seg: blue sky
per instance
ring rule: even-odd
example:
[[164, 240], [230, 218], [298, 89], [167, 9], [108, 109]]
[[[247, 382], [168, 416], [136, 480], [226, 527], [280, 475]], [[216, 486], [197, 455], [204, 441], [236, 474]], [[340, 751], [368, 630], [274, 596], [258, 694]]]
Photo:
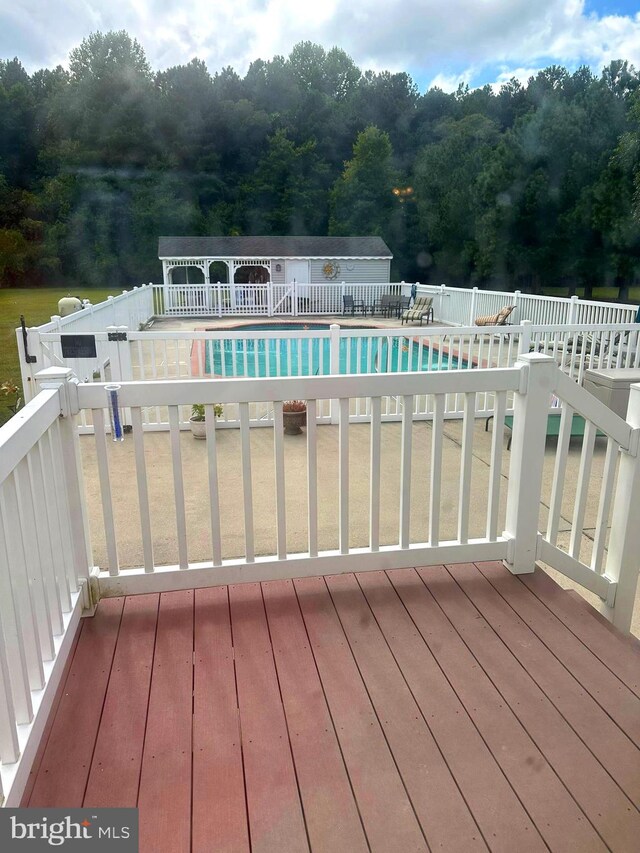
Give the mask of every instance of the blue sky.
[[602, 0], [602, 3], [597, 0], [589, 0], [585, 4], [585, 10], [588, 14], [592, 12], [602, 15], [602, 14], [633, 15], [638, 11], [639, 4], [630, 0]]
[[205, 60], [212, 73], [230, 64], [243, 75], [252, 59], [287, 55], [295, 43], [305, 40], [343, 48], [362, 69], [408, 71], [422, 90], [434, 84], [451, 91], [462, 82], [470, 85], [497, 84], [514, 76], [522, 80], [551, 64], [562, 64], [572, 70], [585, 63], [597, 72], [612, 59], [625, 58], [640, 68], [640, 0], [403, 0], [207, 0], [0, 0], [0, 58], [20, 57], [29, 71], [66, 63], [69, 51], [94, 30], [125, 29], [141, 42], [155, 70], [187, 62], [195, 56]]

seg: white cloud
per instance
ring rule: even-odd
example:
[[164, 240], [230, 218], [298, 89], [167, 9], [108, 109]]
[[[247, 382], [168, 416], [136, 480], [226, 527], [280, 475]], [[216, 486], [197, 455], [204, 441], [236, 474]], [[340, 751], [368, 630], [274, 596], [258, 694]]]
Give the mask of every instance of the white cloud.
[[507, 83], [513, 79], [515, 79], [525, 86], [530, 77], [535, 77], [543, 66], [535, 67], [508, 67], [498, 73], [495, 81], [493, 85], [495, 90], [498, 91], [501, 85]]
[[456, 92], [460, 84], [468, 84], [473, 78], [473, 74], [470, 69], [459, 74], [449, 74], [439, 73], [434, 76], [428, 84], [428, 88], [438, 88], [447, 93], [451, 93]]
[[640, 66], [640, 12], [632, 16], [586, 14], [583, 0], [450, 0], [324, 0], [313, 3], [283, 0], [116, 0], [108, 5], [102, 0], [0, 0], [0, 57], [18, 55], [29, 69], [65, 61], [69, 51], [94, 29], [125, 29], [142, 43], [154, 69], [189, 61], [195, 55], [206, 61], [212, 73], [230, 64], [242, 75], [252, 60], [288, 53], [295, 43], [304, 39], [344, 48], [362, 68], [407, 70], [419, 81], [454, 90], [460, 80], [471, 83], [497, 68], [501, 79], [530, 72], [553, 62], [574, 66], [585, 62], [597, 70], [614, 58], [625, 58]]

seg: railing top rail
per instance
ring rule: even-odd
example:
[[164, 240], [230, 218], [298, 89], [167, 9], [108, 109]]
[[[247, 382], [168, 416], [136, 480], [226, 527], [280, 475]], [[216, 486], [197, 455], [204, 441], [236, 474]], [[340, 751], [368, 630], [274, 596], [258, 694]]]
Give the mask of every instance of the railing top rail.
[[[467, 370], [451, 370], [446, 372], [357, 374], [305, 377], [224, 378], [121, 382], [120, 399], [121, 406], [138, 407], [165, 405], [189, 405], [194, 402], [207, 403], [228, 403], [281, 401], [293, 399], [335, 399], [339, 398], [486, 392], [515, 390], [519, 387], [521, 371], [519, 367]], [[103, 408], [106, 404], [105, 384], [101, 383], [87, 383], [78, 385], [78, 399], [80, 408]]]
[[56, 420], [61, 414], [60, 398], [58, 389], [47, 389], [42, 391], [22, 408], [5, 424], [0, 429], [0, 483], [4, 482], [19, 463]]

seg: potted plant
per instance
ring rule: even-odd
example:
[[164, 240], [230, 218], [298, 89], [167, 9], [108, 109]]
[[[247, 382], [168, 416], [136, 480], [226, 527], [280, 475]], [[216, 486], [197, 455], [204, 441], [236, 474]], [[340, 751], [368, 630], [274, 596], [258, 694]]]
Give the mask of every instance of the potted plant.
[[302, 432], [301, 426], [306, 426], [306, 413], [307, 409], [305, 401], [295, 400], [283, 402], [283, 411], [284, 433], [290, 435], [296, 435]]
[[[204, 404], [194, 404], [192, 407], [192, 414], [190, 418], [190, 425], [193, 436], [197, 439], [206, 439], [206, 428], [205, 424], [206, 420]], [[217, 403], [213, 405], [214, 415], [221, 418], [223, 411], [223, 405]]]

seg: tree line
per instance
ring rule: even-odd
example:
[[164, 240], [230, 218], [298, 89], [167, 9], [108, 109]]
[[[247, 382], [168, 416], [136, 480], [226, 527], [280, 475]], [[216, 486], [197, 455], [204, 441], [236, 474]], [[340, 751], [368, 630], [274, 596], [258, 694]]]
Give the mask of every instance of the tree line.
[[0, 285], [126, 286], [159, 279], [158, 235], [380, 235], [392, 249], [394, 279], [539, 291], [545, 286], [584, 287], [588, 296], [595, 284], [615, 284], [623, 300], [640, 269], [640, 75], [626, 60], [614, 61], [597, 76], [584, 66], [572, 73], [559, 66], [548, 67], [523, 85], [514, 79], [496, 89], [462, 87], [450, 94], [433, 87], [421, 95], [408, 73], [362, 71], [343, 50], [302, 41], [285, 57], [254, 61], [243, 78], [231, 66], [212, 74], [200, 59], [154, 73], [140, 44], [125, 32], [93, 33], [71, 52], [67, 66], [27, 73], [18, 58], [0, 62]]

